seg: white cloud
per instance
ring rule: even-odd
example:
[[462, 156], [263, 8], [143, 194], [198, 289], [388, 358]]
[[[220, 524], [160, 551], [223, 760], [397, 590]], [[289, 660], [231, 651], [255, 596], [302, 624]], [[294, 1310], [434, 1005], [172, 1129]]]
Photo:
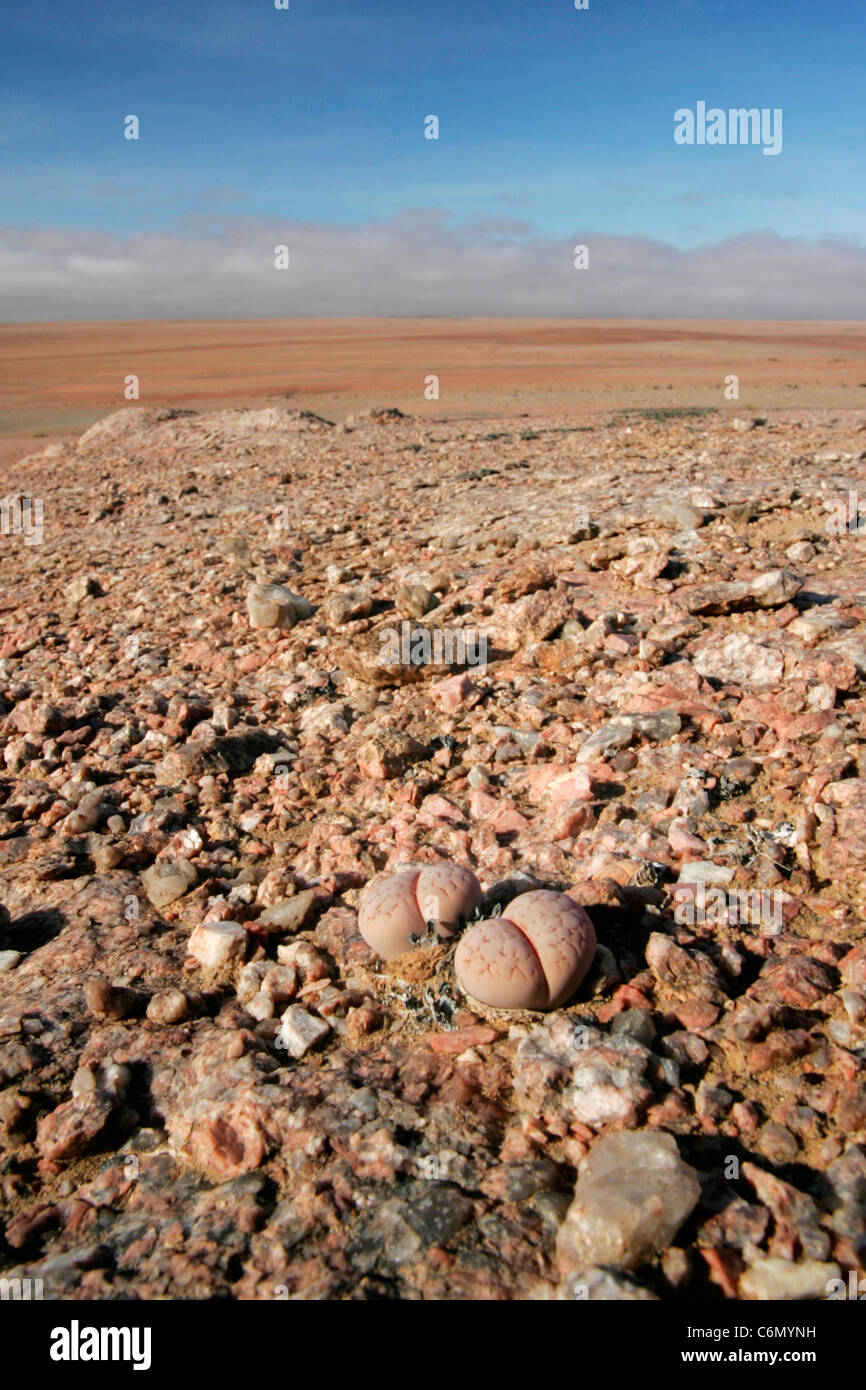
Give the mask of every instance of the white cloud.
[[[866, 319], [866, 246], [842, 239], [784, 238], [770, 232], [754, 232], [684, 252], [656, 239], [577, 232], [566, 241], [541, 236], [530, 223], [510, 217], [474, 219], [461, 223], [442, 210], [416, 209], [359, 227], [206, 216], [187, 223], [184, 233], [156, 233], [125, 237], [105, 233], [0, 227], [0, 319], [7, 322], [93, 319], [266, 317], [334, 315], [517, 315], [587, 317], [705, 317], [769, 319]], [[292, 264], [287, 271], [274, 270], [274, 246], [288, 244]], [[590, 269], [575, 271], [573, 247], [582, 242], [590, 248]]]

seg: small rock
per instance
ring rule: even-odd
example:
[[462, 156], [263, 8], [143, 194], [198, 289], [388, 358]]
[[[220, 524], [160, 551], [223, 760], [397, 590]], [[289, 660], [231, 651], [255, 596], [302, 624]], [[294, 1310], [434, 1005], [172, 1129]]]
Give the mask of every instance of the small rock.
[[122, 1020], [137, 1013], [142, 1002], [138, 994], [127, 987], [114, 985], [104, 978], [98, 977], [87, 980], [84, 990], [86, 1004], [91, 1013], [97, 1018], [112, 1020]]
[[609, 1042], [592, 1045], [581, 1050], [574, 1061], [570, 1085], [564, 1094], [564, 1105], [570, 1117], [595, 1129], [600, 1129], [610, 1123], [632, 1124], [638, 1122], [651, 1096], [651, 1090], [643, 1076], [651, 1055], [646, 1048], [624, 1033], [610, 1038]]
[[686, 996], [689, 1000], [721, 1004], [726, 998], [721, 979], [709, 956], [695, 948], [691, 952], [677, 945], [670, 937], [660, 932], [653, 932], [649, 936], [645, 950], [646, 961], [657, 981], [668, 988], [676, 996]]
[[834, 1200], [831, 1221], [838, 1234], [854, 1239], [863, 1235], [866, 1230], [866, 1148], [860, 1144], [852, 1144], [826, 1169], [826, 1176], [831, 1187]]
[[714, 1086], [704, 1079], [698, 1085], [695, 1095], [695, 1111], [698, 1116], [713, 1120], [717, 1120], [729, 1112], [733, 1104], [733, 1095], [723, 1086]]
[[626, 1131], [607, 1135], [597, 1141], [580, 1168], [574, 1200], [557, 1237], [557, 1258], [563, 1274], [593, 1264], [628, 1270], [667, 1247], [698, 1201], [701, 1189], [696, 1172], [680, 1158], [676, 1142], [669, 1134]]
[[236, 997], [241, 1004], [246, 1005], [260, 992], [266, 975], [275, 968], [273, 962], [265, 960], [257, 960], [246, 963], [240, 972], [236, 987]]
[[143, 885], [151, 903], [159, 910], [175, 901], [187, 893], [197, 880], [197, 873], [194, 867], [186, 861], [158, 860], [141, 875]]
[[395, 594], [394, 600], [395, 608], [400, 615], [407, 618], [420, 619], [437, 606], [439, 601], [424, 584], [418, 583], [400, 585]]
[[711, 632], [696, 648], [691, 662], [699, 674], [726, 684], [734, 684], [751, 691], [779, 684], [784, 670], [784, 658], [782, 652], [766, 645], [744, 633]]
[[471, 709], [482, 697], [482, 691], [474, 684], [466, 673], [462, 672], [431, 685], [430, 693], [445, 713], [453, 713], [465, 709]]
[[245, 536], [236, 534], [218, 539], [216, 546], [217, 552], [235, 562], [247, 562], [250, 555], [250, 543]]
[[307, 1051], [330, 1033], [330, 1025], [323, 1019], [311, 1016], [302, 1006], [293, 1004], [288, 1007], [281, 1017], [281, 1027], [277, 1039], [278, 1048], [288, 1051], [291, 1056], [298, 1059], [304, 1056]]
[[54, 705], [33, 698], [23, 701], [15, 706], [9, 716], [9, 723], [12, 728], [23, 734], [52, 735], [63, 731], [66, 726], [66, 718]]
[[273, 1018], [275, 1013], [274, 999], [263, 991], [259, 991], [245, 1006], [247, 1012], [259, 1022]]
[[184, 1021], [191, 1016], [189, 1002], [184, 992], [177, 988], [171, 987], [154, 993], [147, 1006], [146, 1015], [149, 1020], [158, 1024], [169, 1025]]
[[[798, 1153], [799, 1145], [794, 1135], [784, 1126], [769, 1120], [759, 1130], [754, 1142], [757, 1148], [772, 1162], [777, 1165], [793, 1162]], [[704, 1113], [699, 1109], [697, 1113]]]
[[259, 924], [264, 925], [271, 933], [290, 935], [302, 930], [308, 925], [311, 916], [313, 904], [321, 899], [312, 888], [300, 892], [291, 898], [275, 904], [265, 910], [258, 919]]
[[485, 1025], [476, 1025], [432, 1035], [428, 1041], [433, 1051], [441, 1054], [457, 1055], [471, 1047], [483, 1046], [496, 1040], [498, 1034], [496, 1029]]
[[73, 1076], [71, 1088], [73, 1097], [84, 1095], [96, 1091], [103, 1092], [116, 1102], [122, 1101], [132, 1080], [132, 1073], [126, 1065], [118, 1063], [112, 1059], [81, 1065]]
[[340, 626], [370, 615], [373, 609], [373, 602], [369, 595], [359, 591], [354, 591], [335, 595], [328, 599], [320, 610], [320, 617], [333, 626]]
[[425, 1247], [434, 1243], [438, 1246], [446, 1245], [473, 1216], [473, 1201], [457, 1188], [446, 1183], [430, 1182], [407, 1206], [407, 1221], [417, 1234]]
[[331, 587], [347, 581], [352, 577], [352, 571], [343, 566], [333, 563], [327, 566], [325, 572], [326, 581]]
[[801, 590], [803, 581], [797, 573], [786, 568], [765, 573], [750, 582], [750, 593], [757, 607], [764, 608], [778, 607], [789, 602]]
[[706, 519], [703, 512], [688, 504], [675, 502], [661, 505], [656, 514], [657, 521], [662, 525], [685, 531], [693, 531], [699, 529], [704, 523]]
[[414, 1260], [420, 1253], [422, 1246], [421, 1238], [409, 1222], [408, 1218], [410, 1210], [406, 1203], [391, 1199], [382, 1203], [374, 1218], [373, 1227], [377, 1247], [382, 1248], [385, 1258], [390, 1262], [397, 1265]]
[[493, 633], [495, 640], [507, 650], [514, 651], [526, 646], [546, 640], [574, 614], [571, 602], [565, 595], [557, 590], [539, 590], [510, 604], [504, 604], [497, 610]]
[[327, 955], [307, 940], [301, 940], [277, 947], [277, 957], [280, 965], [289, 966], [298, 972], [306, 983], [328, 979], [335, 973], [334, 968]]
[[8, 1087], [0, 1091], [0, 1135], [8, 1147], [13, 1148], [24, 1142], [28, 1134], [32, 1132], [33, 1111], [34, 1107], [32, 1098], [14, 1088]]
[[247, 594], [247, 609], [251, 627], [264, 629], [277, 628], [281, 629], [292, 628], [299, 622], [312, 616], [313, 609], [307, 600], [293, 593], [288, 588], [276, 583], [266, 584], [256, 583], [251, 586]]
[[98, 580], [94, 575], [88, 574], [79, 575], [67, 586], [65, 591], [67, 598], [73, 602], [78, 603], [90, 596], [101, 596], [103, 592]]
[[270, 969], [266, 974], [261, 987], [260, 993], [270, 998], [276, 1006], [280, 1007], [288, 1003], [294, 996], [297, 990], [298, 980], [297, 972], [291, 966], [277, 965]]
[[194, 930], [188, 944], [188, 953], [206, 967], [216, 969], [233, 959], [242, 957], [246, 951], [247, 932], [240, 923], [229, 921], [200, 923]]
[[358, 767], [363, 776], [378, 780], [389, 780], [401, 775], [410, 766], [426, 756], [426, 748], [409, 735], [397, 730], [380, 730], [360, 746], [357, 753]]
[[805, 563], [813, 559], [817, 553], [816, 548], [808, 541], [802, 540], [792, 544], [785, 551], [786, 557], [795, 563]]
[[621, 717], [623, 723], [627, 723], [640, 735], [650, 741], [659, 742], [672, 738], [681, 731], [682, 723], [680, 717], [674, 709], [661, 709], [652, 713], [640, 714], [626, 714]]
[[624, 1034], [648, 1048], [652, 1048], [656, 1038], [656, 1029], [649, 1011], [642, 1009], [625, 1009], [613, 1018], [610, 1029], [612, 1035]]
[[668, 833], [668, 842], [673, 853], [679, 855], [686, 853], [705, 853], [707, 849], [706, 842], [688, 831], [682, 821], [672, 821]]
[[634, 726], [624, 720], [620, 722], [613, 722], [602, 726], [585, 740], [578, 751], [576, 762], [580, 764], [597, 761], [610, 751], [626, 747], [631, 743], [634, 736]]
[[735, 871], [731, 867], [718, 864], [710, 860], [688, 862], [682, 868], [677, 882], [690, 884], [725, 885], [732, 881]]
[[777, 1256], [757, 1259], [741, 1277], [739, 1283], [740, 1295], [747, 1299], [759, 1301], [822, 1299], [826, 1297], [828, 1281], [841, 1277], [838, 1264], [807, 1260], [797, 1264]]
[[750, 581], [742, 580], [712, 583], [698, 587], [685, 597], [685, 606], [691, 614], [725, 614], [740, 610], [779, 607], [789, 602], [801, 589], [803, 581], [794, 571], [785, 569], [767, 572]]
[[101, 1091], [89, 1090], [58, 1107], [39, 1122], [37, 1130], [37, 1146], [42, 1157], [53, 1161], [76, 1158], [85, 1153], [105, 1129], [114, 1109], [113, 1101]]

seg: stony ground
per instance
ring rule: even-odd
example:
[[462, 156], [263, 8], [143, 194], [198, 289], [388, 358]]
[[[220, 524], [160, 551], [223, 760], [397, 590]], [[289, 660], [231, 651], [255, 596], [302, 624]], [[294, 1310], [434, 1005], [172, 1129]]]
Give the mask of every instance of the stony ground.
[[[866, 859], [866, 543], [847, 522], [851, 493], [866, 495], [866, 416], [859, 412], [768, 416], [626, 414], [588, 424], [562, 419], [435, 423], [378, 411], [335, 425], [281, 409], [190, 416], [132, 408], [6, 471], [6, 494], [43, 499], [43, 541], [2, 534], [2, 809], [0, 813], [0, 1274], [44, 1279], [45, 1298], [820, 1298], [832, 1278], [862, 1277], [866, 1244], [866, 934], [862, 913]], [[378, 873], [441, 857], [475, 868], [492, 907], [533, 885], [567, 890], [589, 909], [600, 943], [594, 968], [570, 1005], [547, 1016], [495, 1014], [458, 995], [447, 948], [422, 949], [384, 967], [356, 933], [359, 891]], [[408, 634], [470, 631], [487, 641], [486, 666], [381, 664], [382, 633], [406, 621]], [[253, 582], [282, 582], [314, 607], [292, 628], [252, 628], [246, 599]], [[201, 925], [238, 922], [242, 935]]]

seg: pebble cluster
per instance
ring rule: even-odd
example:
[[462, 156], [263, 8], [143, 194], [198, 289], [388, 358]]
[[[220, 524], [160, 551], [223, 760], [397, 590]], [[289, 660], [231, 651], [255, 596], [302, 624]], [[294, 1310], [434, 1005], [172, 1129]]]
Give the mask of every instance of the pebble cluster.
[[[863, 533], [849, 499], [866, 490], [866, 421], [858, 412], [791, 412], [752, 417], [662, 411], [589, 418], [427, 421], [378, 410], [336, 426], [293, 410], [194, 413], [132, 407], [10, 469], [4, 488], [44, 499], [43, 543], [2, 537], [0, 649], [0, 1274], [45, 1279], [45, 1298], [819, 1299], [833, 1280], [864, 1277], [866, 1162], [866, 584]], [[485, 635], [485, 666], [381, 661], [383, 632], [401, 625]]]

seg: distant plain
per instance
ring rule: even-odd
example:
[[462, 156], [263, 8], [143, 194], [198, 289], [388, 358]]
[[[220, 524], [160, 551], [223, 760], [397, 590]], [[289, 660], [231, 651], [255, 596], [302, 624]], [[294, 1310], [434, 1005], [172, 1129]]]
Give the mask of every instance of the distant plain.
[[[11, 462], [55, 439], [74, 437], [95, 420], [127, 405], [123, 385], [130, 374], [139, 377], [139, 404], [197, 409], [282, 404], [337, 420], [374, 406], [396, 406], [406, 413], [429, 418], [590, 415], [622, 409], [718, 408], [732, 413], [787, 408], [866, 408], [866, 324], [857, 322], [781, 322], [666, 320], [355, 318], [0, 324], [0, 461]], [[725, 381], [733, 374], [739, 378], [739, 400], [725, 399]], [[430, 376], [438, 377], [439, 400], [424, 396]]]

